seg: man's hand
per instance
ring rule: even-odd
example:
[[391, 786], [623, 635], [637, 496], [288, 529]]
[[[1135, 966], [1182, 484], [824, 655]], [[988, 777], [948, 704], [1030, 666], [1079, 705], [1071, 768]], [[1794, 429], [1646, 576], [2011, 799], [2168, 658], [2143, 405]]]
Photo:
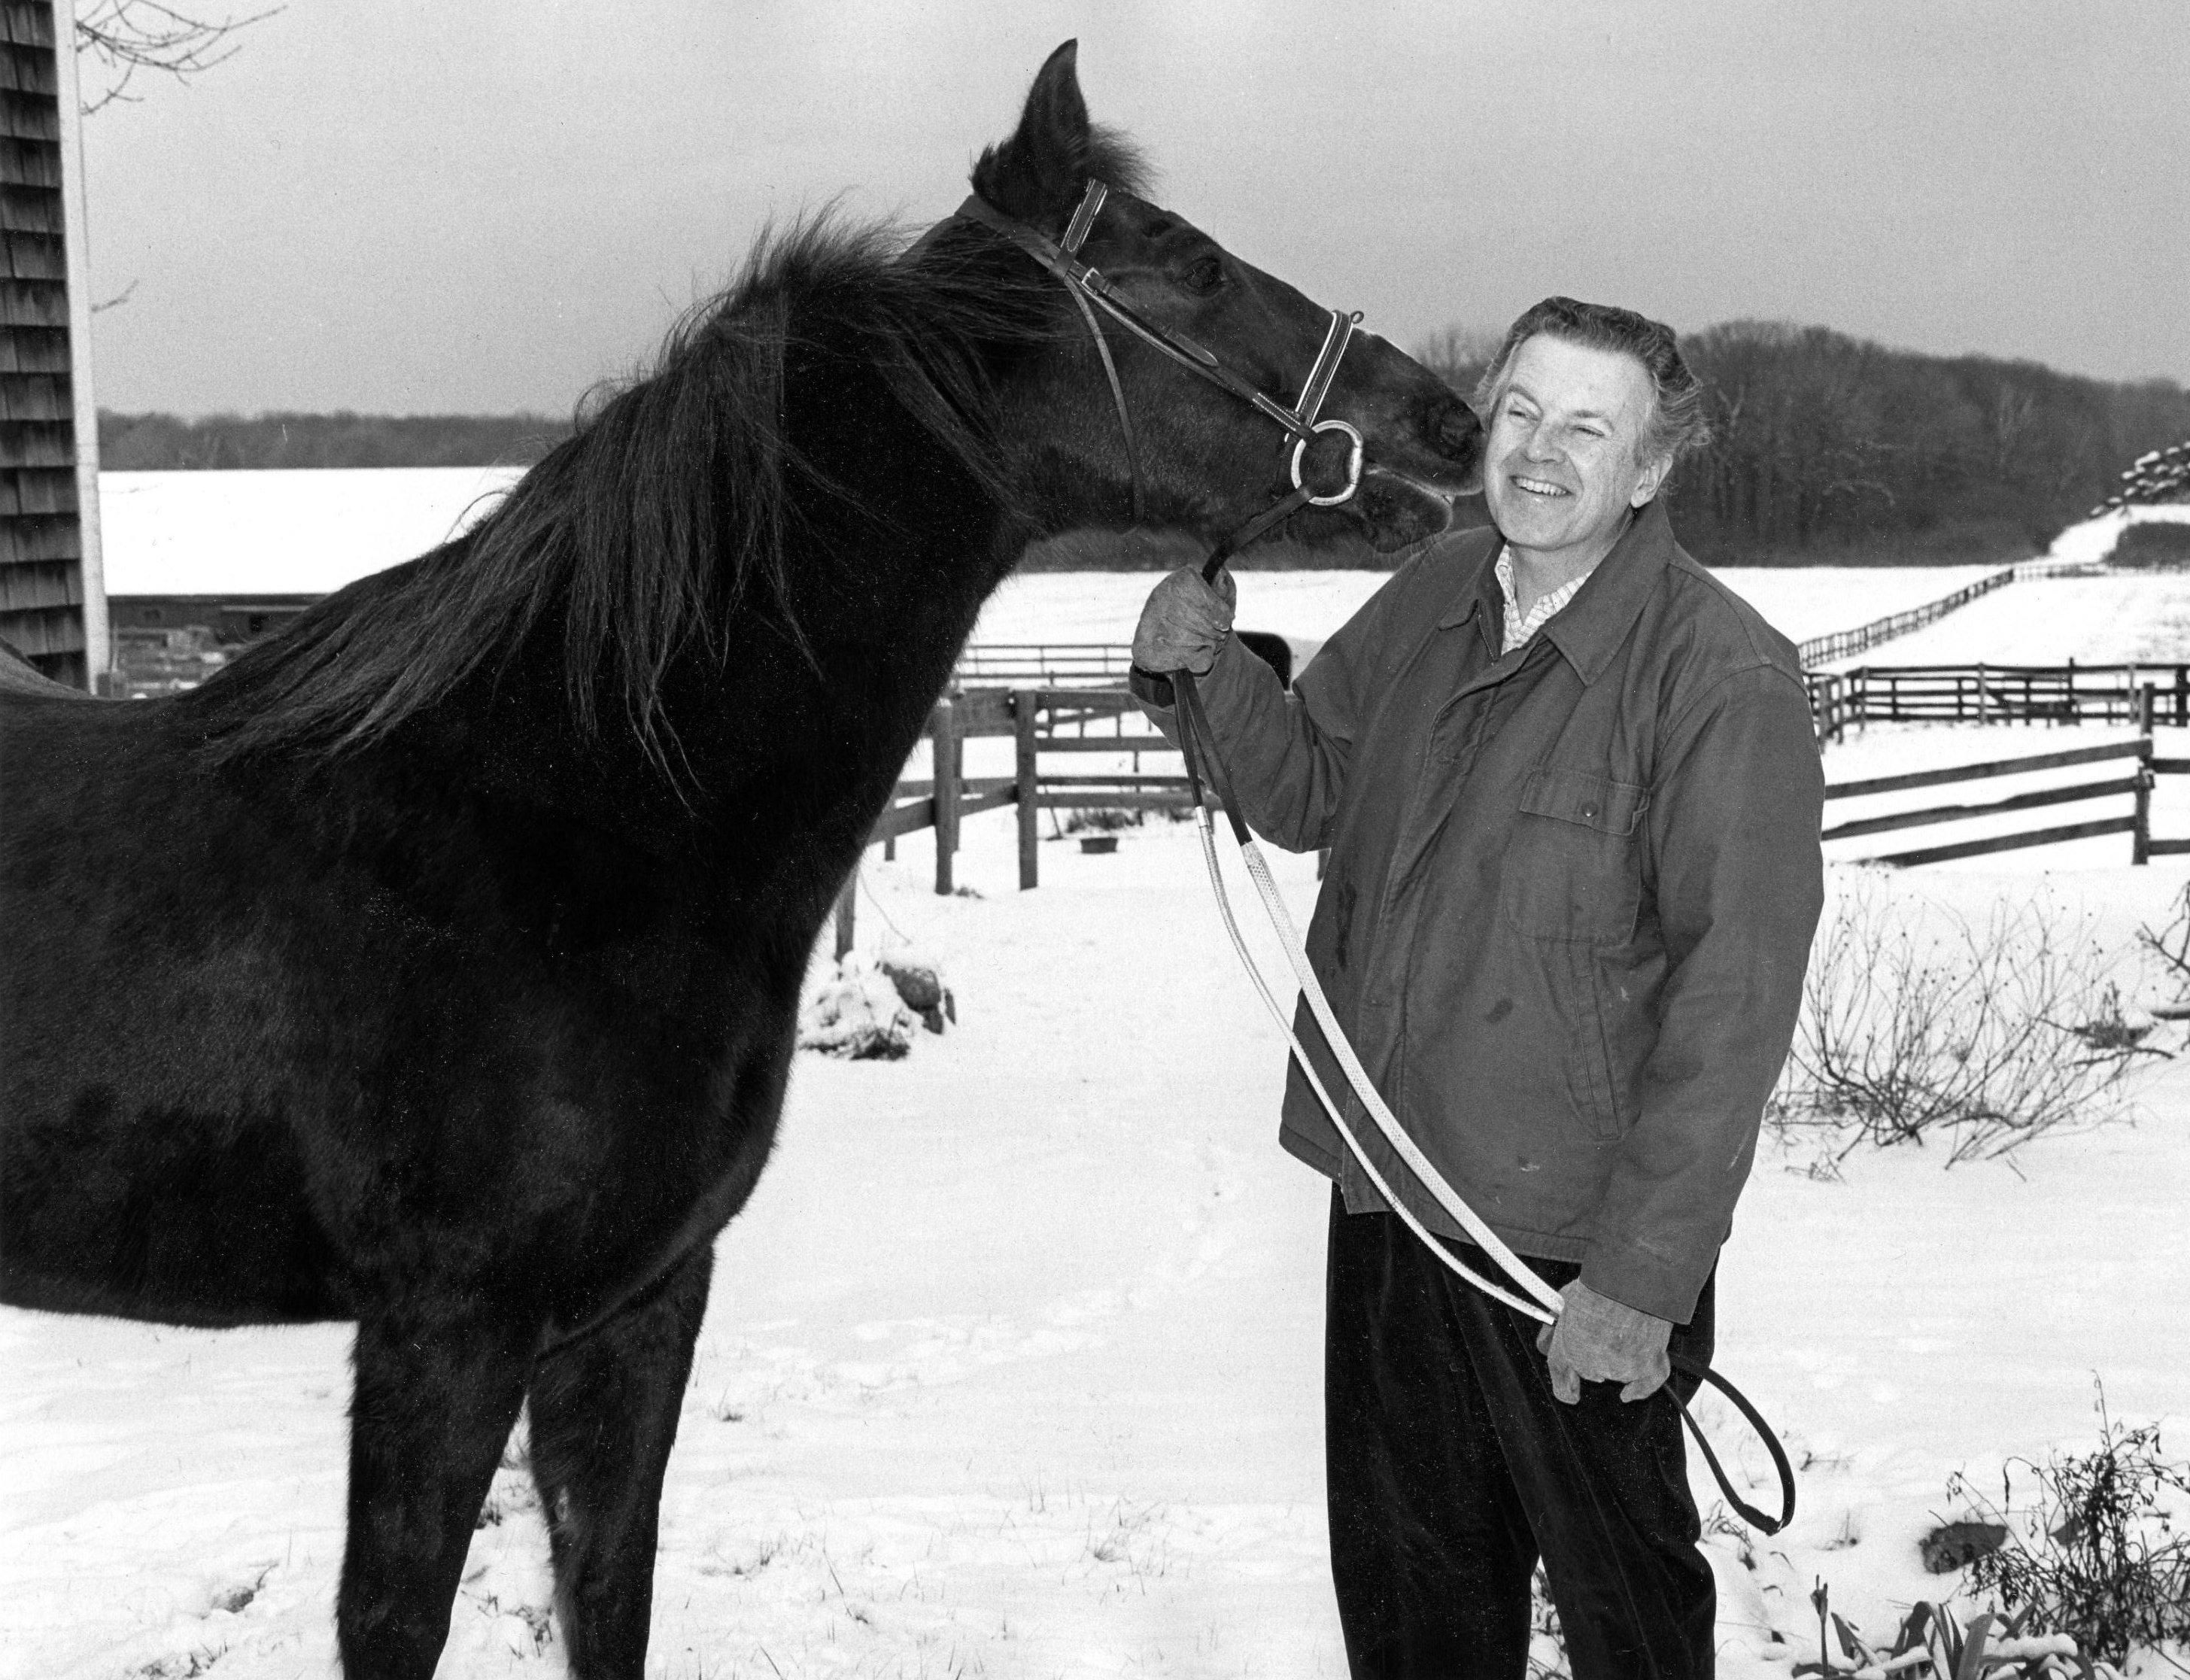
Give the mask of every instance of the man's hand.
[[1132, 644], [1132, 662], [1143, 671], [1162, 675], [1182, 669], [1200, 676], [1212, 667], [1217, 650], [1231, 630], [1238, 587], [1228, 570], [1220, 570], [1217, 588], [1204, 582], [1198, 566], [1189, 565], [1168, 574], [1155, 587], [1144, 606]]
[[1537, 1348], [1546, 1354], [1554, 1393], [1563, 1403], [1578, 1404], [1582, 1380], [1622, 1382], [1620, 1399], [1626, 1403], [1644, 1399], [1665, 1382], [1671, 1372], [1667, 1351], [1671, 1324], [1602, 1296], [1576, 1280], [1561, 1291], [1566, 1306], [1554, 1325], [1546, 1325], [1537, 1337]]

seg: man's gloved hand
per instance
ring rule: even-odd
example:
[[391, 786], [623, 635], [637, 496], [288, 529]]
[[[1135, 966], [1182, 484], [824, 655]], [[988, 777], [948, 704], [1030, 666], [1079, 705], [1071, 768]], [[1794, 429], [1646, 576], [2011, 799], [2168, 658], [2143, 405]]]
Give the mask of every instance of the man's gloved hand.
[[1546, 1354], [1555, 1397], [1569, 1405], [1579, 1403], [1581, 1380], [1622, 1382], [1621, 1400], [1631, 1403], [1648, 1397], [1667, 1380], [1671, 1371], [1667, 1351], [1671, 1324], [1600, 1295], [1576, 1280], [1560, 1291], [1566, 1305], [1555, 1325], [1546, 1325], [1537, 1337], [1537, 1348]]
[[1162, 675], [1183, 669], [1198, 676], [1207, 673], [1231, 628], [1238, 587], [1228, 570], [1220, 570], [1216, 588], [1204, 582], [1199, 566], [1189, 565], [1166, 575], [1153, 589], [1144, 606], [1132, 643], [1132, 662], [1143, 671]]

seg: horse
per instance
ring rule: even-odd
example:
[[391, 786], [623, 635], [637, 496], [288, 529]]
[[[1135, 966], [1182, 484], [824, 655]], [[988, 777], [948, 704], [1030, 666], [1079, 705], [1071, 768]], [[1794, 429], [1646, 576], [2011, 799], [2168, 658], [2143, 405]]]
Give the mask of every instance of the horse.
[[[647, 1647], [660, 1494], [711, 1279], [712, 1240], [746, 1200], [772, 1148], [808, 956], [983, 602], [1035, 537], [1147, 519], [1213, 537], [1279, 494], [1289, 436], [1131, 333], [1109, 343], [1017, 236], [1061, 238], [1093, 180], [1109, 186], [1083, 252], [1144, 321], [1185, 333], [1261, 390], [1295, 388], [1339, 319], [1150, 201], [1131, 143], [1090, 121], [1069, 42], [1041, 68], [1013, 133], [978, 157], [968, 207], [912, 242], [826, 214], [762, 234], [737, 280], [673, 332], [649, 372], [605, 397], [477, 524], [442, 547], [340, 590], [190, 693], [125, 705], [73, 694], [11, 665], [0, 684], [0, 1300], [18, 1307], [207, 1326], [355, 1321], [346, 1523], [335, 1620], [345, 1674], [411, 1680], [434, 1669], [477, 1513], [521, 1406], [550, 1540], [557, 1618], [574, 1675], [638, 1677]], [[1359, 433], [1359, 495], [1289, 521], [1296, 535], [1350, 527], [1388, 549], [1435, 532], [1479, 475], [1480, 429], [1469, 409], [1422, 367], [1365, 333], [1329, 385], [1328, 406]]]

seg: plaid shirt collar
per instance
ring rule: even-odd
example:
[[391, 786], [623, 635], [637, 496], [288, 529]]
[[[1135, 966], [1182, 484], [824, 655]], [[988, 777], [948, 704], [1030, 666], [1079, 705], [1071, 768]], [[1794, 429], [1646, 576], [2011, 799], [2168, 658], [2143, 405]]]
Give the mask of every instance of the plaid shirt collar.
[[1502, 638], [1501, 656], [1523, 645], [1541, 627], [1568, 604], [1591, 574], [1587, 572], [1538, 599], [1526, 616], [1519, 610], [1510, 547], [1501, 547], [1494, 568], [1502, 596], [1501, 629]]

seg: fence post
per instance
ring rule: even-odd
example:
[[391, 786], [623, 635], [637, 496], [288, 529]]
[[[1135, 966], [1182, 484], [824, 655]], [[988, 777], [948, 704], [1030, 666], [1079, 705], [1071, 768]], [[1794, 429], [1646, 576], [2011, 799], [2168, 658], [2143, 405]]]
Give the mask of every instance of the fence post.
[[1016, 786], [1019, 887], [1024, 891], [1038, 886], [1038, 708], [1036, 690], [1023, 688], [1013, 694], [1016, 744]]
[[1988, 720], [1988, 702], [1986, 665], [1981, 661], [1976, 667], [1977, 690], [1977, 721], [1983, 726]]
[[958, 842], [960, 788], [960, 755], [955, 709], [952, 701], [947, 697], [939, 700], [930, 717], [935, 820], [935, 893], [947, 896], [954, 891], [953, 865]]
[[852, 950], [854, 945], [856, 898], [860, 879], [860, 867], [856, 863], [840, 891], [834, 907], [834, 955], [839, 962]]
[[2154, 692], [2153, 685], [2148, 683], [2140, 685], [2136, 692], [2136, 717], [2139, 731], [2139, 758], [2135, 795], [2132, 864], [2141, 866], [2149, 863], [2151, 833], [2150, 811], [2153, 775], [2152, 763], [2153, 752], [2153, 729]]

